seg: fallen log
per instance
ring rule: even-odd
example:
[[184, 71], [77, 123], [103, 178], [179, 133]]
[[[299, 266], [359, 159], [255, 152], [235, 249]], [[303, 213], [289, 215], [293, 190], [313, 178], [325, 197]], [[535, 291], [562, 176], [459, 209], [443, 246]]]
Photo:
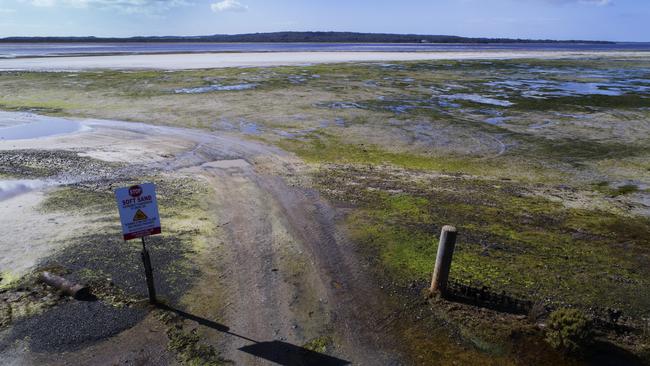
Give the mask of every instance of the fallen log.
[[83, 300], [91, 297], [90, 287], [82, 285], [73, 283], [60, 276], [53, 274], [49, 272], [43, 272], [40, 276], [40, 280], [48, 285], [53, 287], [61, 291], [65, 294], [74, 298], [78, 300]]

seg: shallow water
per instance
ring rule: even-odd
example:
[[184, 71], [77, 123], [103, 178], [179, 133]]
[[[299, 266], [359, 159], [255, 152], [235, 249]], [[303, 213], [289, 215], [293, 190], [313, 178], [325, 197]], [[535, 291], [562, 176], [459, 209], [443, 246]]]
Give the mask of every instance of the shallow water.
[[248, 90], [256, 88], [258, 84], [250, 83], [242, 83], [244, 84], [226, 85], [216, 84], [207, 86], [191, 88], [184, 88], [173, 90], [177, 94], [196, 94], [207, 93], [217, 91], [237, 91]]
[[0, 201], [3, 201], [19, 195], [25, 193], [45, 187], [48, 184], [44, 181], [40, 180], [0, 180]]
[[597, 82], [565, 81], [550, 80], [543, 78], [508, 79], [489, 82], [483, 84], [493, 88], [495, 92], [500, 91], [516, 92], [527, 98], [541, 98], [559, 96], [575, 96], [594, 95], [619, 96], [629, 93], [650, 93], [650, 88], [647, 84], [647, 79], [639, 77], [641, 70], [595, 70], [573, 69], [564, 70], [552, 68], [548, 69], [533, 69], [526, 70], [532, 73], [543, 73], [545, 77], [552, 77], [556, 75], [575, 75], [580, 78], [601, 79]]
[[19, 112], [8, 112], [0, 111], [0, 126], [5, 126], [0, 128], [0, 140], [16, 140], [40, 138], [78, 132], [84, 128], [80, 122], [67, 119], [45, 116]]
[[261, 134], [261, 131], [259, 125], [253, 122], [245, 121], [240, 121], [239, 128], [240, 132], [241, 132], [245, 134], [251, 134], [256, 135]]
[[493, 98], [483, 96], [475, 94], [454, 94], [452, 95], [444, 95], [440, 97], [442, 98], [452, 100], [464, 100], [482, 104], [497, 105], [495, 106], [509, 107], [515, 104], [511, 102], [506, 100], [501, 100]]
[[499, 116], [495, 117], [491, 117], [484, 120], [484, 122], [485, 122], [492, 125], [500, 125], [511, 119], [513, 117], [508, 117]]

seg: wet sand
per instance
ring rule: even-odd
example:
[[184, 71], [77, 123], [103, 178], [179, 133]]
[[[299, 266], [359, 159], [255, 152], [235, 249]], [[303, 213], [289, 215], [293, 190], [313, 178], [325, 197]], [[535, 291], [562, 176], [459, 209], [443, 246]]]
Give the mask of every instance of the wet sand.
[[457, 60], [538, 58], [547, 59], [601, 57], [606, 56], [629, 57], [647, 56], [649, 52], [633, 52], [527, 51], [515, 52], [507, 51], [473, 52], [278, 52], [164, 54], [89, 56], [0, 59], [0, 70], [43, 71], [72, 71], [94, 69], [156, 69], [173, 70], [236, 67], [251, 67], [305, 65], [323, 63], [364, 62], [412, 61], [427, 60]]

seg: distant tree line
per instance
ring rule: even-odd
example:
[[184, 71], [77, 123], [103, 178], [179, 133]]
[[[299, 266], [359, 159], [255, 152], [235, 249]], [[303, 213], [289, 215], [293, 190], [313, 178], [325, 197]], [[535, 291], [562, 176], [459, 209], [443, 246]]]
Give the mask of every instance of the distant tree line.
[[231, 35], [183, 36], [142, 36], [125, 38], [109, 37], [111, 38], [91, 37], [9, 37], [0, 39], [1, 43], [53, 43], [57, 42], [96, 43], [119, 42], [188, 42], [255, 43], [281, 43], [292, 42], [315, 43], [593, 43], [607, 44], [615, 42], [568, 40], [542, 40], [499, 38], [473, 38], [454, 36], [436, 35], [370, 33], [337, 32], [276, 32], [272, 33], [258, 33]]

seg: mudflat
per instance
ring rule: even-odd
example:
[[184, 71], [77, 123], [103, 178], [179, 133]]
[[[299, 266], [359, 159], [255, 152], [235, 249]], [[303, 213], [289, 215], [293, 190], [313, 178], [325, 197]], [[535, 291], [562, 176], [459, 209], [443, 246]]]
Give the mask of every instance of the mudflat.
[[[136, 70], [91, 69], [71, 72], [1, 72], [0, 107], [9, 114], [3, 127], [47, 115], [82, 126], [71, 133], [0, 141], [0, 188], [14, 190], [1, 199], [0, 223], [10, 234], [0, 238], [2, 275], [0, 349], [3, 359], [19, 364], [39, 364], [135, 362], [221, 364], [265, 364], [271, 361], [342, 364], [575, 364], [579, 362], [546, 345], [541, 326], [551, 310], [566, 307], [578, 308], [595, 320], [600, 337], [587, 361], [606, 360], [620, 364], [642, 364], [648, 360], [650, 197], [650, 58], [639, 54], [615, 53], [552, 57], [469, 59], [389, 60], [284, 66], [210, 68], [166, 70]], [[123, 243], [112, 193], [115, 188], [145, 181], [157, 183], [164, 234], [150, 242], [159, 294], [166, 307], [148, 309], [137, 244]], [[433, 271], [438, 232], [445, 223], [455, 225], [460, 233], [450, 275], [455, 287], [497, 294], [534, 305], [524, 313], [422, 297]], [[80, 305], [37, 283], [33, 277], [44, 268], [92, 286], [98, 302]], [[68, 312], [103, 315], [75, 328]], [[59, 333], [38, 331], [51, 322], [73, 335], [63, 343]], [[156, 55], [98, 58], [156, 60]], [[125, 349], [119, 361], [109, 350]], [[47, 58], [62, 64], [74, 58]], [[152, 342], [143, 353], [142, 338]]]

